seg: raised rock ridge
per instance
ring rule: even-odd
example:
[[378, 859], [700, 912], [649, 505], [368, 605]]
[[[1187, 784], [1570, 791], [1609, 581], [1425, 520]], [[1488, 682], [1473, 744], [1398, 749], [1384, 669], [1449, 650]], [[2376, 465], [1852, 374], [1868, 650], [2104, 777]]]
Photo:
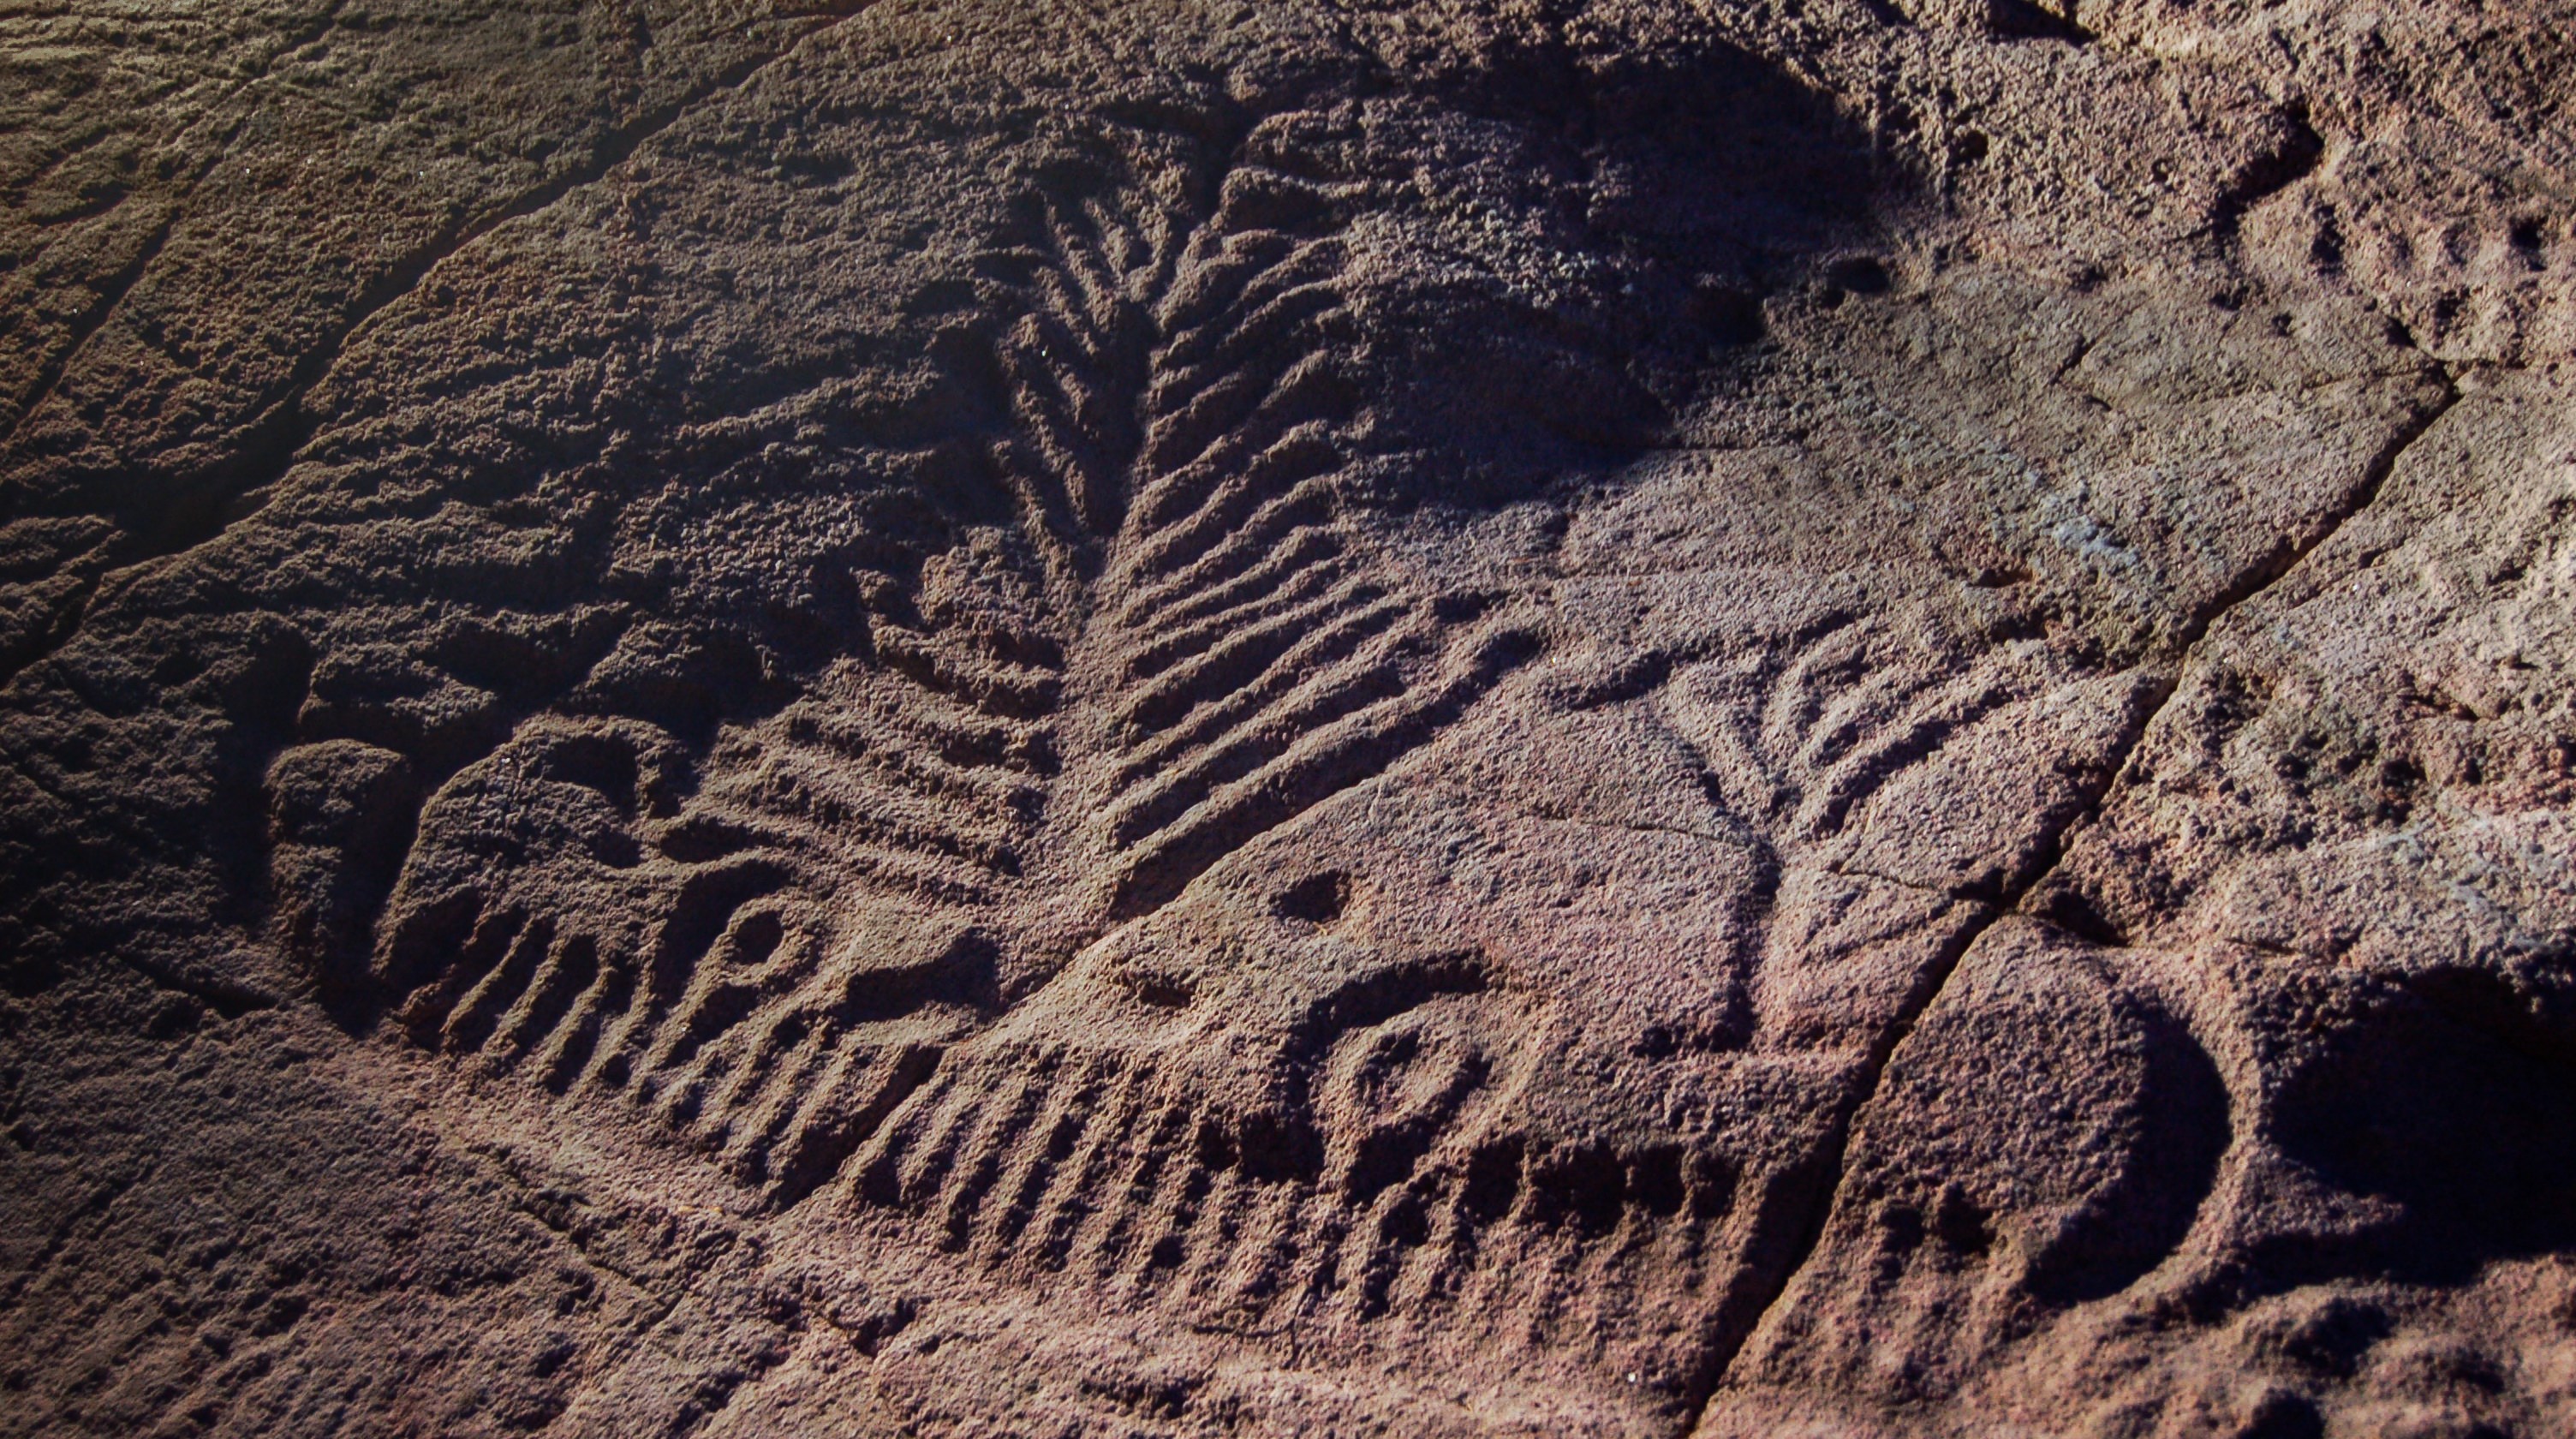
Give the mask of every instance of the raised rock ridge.
[[0, 782], [0, 1434], [2548, 1435], [2576, 1426], [2576, 388], [2575, 8], [2434, 0], [1742, 0], [1408, 4], [283, 0], [174, 7], [40, 0], [0, 9]]

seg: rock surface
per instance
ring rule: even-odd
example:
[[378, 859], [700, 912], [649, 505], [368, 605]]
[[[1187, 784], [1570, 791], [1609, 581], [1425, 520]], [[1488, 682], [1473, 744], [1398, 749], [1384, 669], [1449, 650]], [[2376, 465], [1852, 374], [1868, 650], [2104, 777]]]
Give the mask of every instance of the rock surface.
[[2576, 1428], [2576, 707], [2576, 8], [2554, 0], [1432, 0], [1402, 5], [769, 0], [23, 0], [0, 30], [0, 1434], [2544, 1435]]

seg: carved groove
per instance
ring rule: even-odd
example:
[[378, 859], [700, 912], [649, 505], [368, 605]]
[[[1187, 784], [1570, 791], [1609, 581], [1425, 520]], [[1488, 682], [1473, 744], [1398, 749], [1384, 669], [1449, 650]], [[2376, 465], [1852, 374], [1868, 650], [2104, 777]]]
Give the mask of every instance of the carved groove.
[[914, 1098], [858, 1156], [851, 1193], [862, 1204], [934, 1216], [944, 1246], [987, 1268], [1047, 1278], [1231, 1328], [1260, 1331], [1323, 1319], [1365, 1322], [1398, 1314], [1478, 1331], [1493, 1314], [1545, 1315], [1491, 1337], [1504, 1344], [1565, 1342], [1619, 1316], [1622, 1294], [1648, 1278], [1688, 1291], [1723, 1281], [1722, 1228], [1735, 1206], [1735, 1177], [1722, 1163], [1669, 1146], [1542, 1146], [1516, 1129], [1510, 1097], [1543, 1043], [1543, 1029], [1512, 1000], [1434, 979], [1384, 1012], [1363, 1007], [1317, 1029], [1315, 1048], [1292, 1055], [1290, 1107], [1251, 1115], [1232, 1111], [1184, 1072], [1124, 1055], [1029, 1046], [990, 1049]]
[[[1166, 1249], [1170, 1226], [1110, 1215], [1088, 1230], [1064, 1209], [1109, 1151], [1048, 1079], [995, 1095], [941, 1076], [947, 1046], [991, 1016], [993, 944], [1009, 945], [1018, 904], [1087, 891], [1095, 924], [1120, 923], [1167, 903], [1226, 854], [1383, 770], [1452, 722], [1537, 647], [1527, 628], [1454, 605], [1375, 551], [1351, 509], [1355, 396], [1332, 357], [1348, 315], [1342, 242], [1327, 224], [1297, 234], [1235, 223], [1222, 204], [1184, 224], [1187, 205], [1115, 182], [1082, 199], [1040, 190], [973, 269], [1007, 298], [986, 339], [999, 416], [983, 454], [1020, 511], [1015, 527], [961, 522], [868, 573], [868, 633], [786, 707], [695, 759], [695, 791], [663, 816], [641, 790], [593, 852], [638, 858], [592, 884], [580, 913], [545, 913], [547, 887], [481, 883], [432, 899], [432, 861], [512, 822], [501, 810], [432, 804], [380, 949], [380, 970], [431, 969], [402, 1012], [417, 1041], [570, 1097], [621, 1092], [658, 1126], [788, 1204], [829, 1183], [855, 1153], [878, 1146], [861, 1191], [902, 1197], [960, 1248], [1000, 1232], [1058, 1254]], [[477, 772], [531, 769], [575, 743], [542, 718]], [[1165, 1208], [1197, 1214], [1221, 1169], [1178, 1167]], [[840, 920], [852, 905], [895, 905], [888, 934], [852, 936]], [[1224, 195], [1316, 188], [1239, 166]]]

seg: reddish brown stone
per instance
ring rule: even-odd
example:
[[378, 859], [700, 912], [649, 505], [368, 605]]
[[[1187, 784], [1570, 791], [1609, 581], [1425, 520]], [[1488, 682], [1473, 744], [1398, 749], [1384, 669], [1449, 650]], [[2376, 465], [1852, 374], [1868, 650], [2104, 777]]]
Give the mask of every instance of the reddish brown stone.
[[2576, 579], [2566, 5], [2089, 0], [1041, 7], [961, 0], [792, 7], [653, 0], [140, 6], [61, 0], [0, 20], [0, 1342], [0, 1434], [2550, 1435], [2576, 1424]]

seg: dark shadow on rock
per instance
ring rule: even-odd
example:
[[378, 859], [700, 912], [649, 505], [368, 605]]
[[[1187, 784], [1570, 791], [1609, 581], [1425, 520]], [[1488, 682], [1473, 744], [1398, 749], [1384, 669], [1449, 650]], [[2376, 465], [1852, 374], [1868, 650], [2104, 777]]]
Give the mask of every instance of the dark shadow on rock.
[[2182, 1024], [2160, 1012], [2143, 1016], [2144, 1074], [2136, 1109], [2137, 1132], [2120, 1175], [2031, 1267], [2028, 1284], [2034, 1296], [2051, 1303], [2075, 1304], [2115, 1294], [2130, 1287], [2180, 1245], [2211, 1190], [2220, 1161], [2231, 1141], [2228, 1093], [2210, 1057]]
[[[206, 915], [252, 927], [283, 897], [301, 956], [356, 1028], [393, 996], [365, 959], [396, 862], [359, 847], [307, 846], [276, 893], [262, 781], [280, 753], [347, 740], [398, 756], [410, 778], [374, 833], [408, 845], [422, 804], [542, 713], [647, 721], [698, 757], [723, 727], [771, 717], [835, 664], [915, 665], [928, 688], [975, 682], [881, 638], [946, 622], [917, 612], [925, 562], [1018, 521], [1006, 454], [1045, 452], [1070, 519], [1100, 544], [1123, 523], [1137, 474], [1170, 475], [1212, 437], [1243, 440], [1223, 476], [1275, 461], [1281, 532], [1329, 473], [1331, 507], [1476, 513], [1593, 482], [1670, 436], [1674, 416], [1762, 336], [1764, 297], [1862, 241], [1893, 184], [1863, 130], [1802, 82], [1742, 49], [1699, 41], [1596, 52], [1500, 46], [1448, 67], [1394, 75], [1355, 56], [1292, 101], [1331, 132], [1251, 153], [1258, 121], [1177, 80], [1174, 104], [1064, 115], [1064, 135], [992, 188], [1025, 191], [1027, 215], [989, 214], [995, 258], [1017, 246], [1035, 265], [924, 276], [942, 303], [893, 313], [864, 337], [799, 336], [746, 363], [651, 361], [655, 384], [572, 416], [585, 439], [565, 450], [549, 413], [496, 459], [466, 422], [400, 464], [420, 515], [446, 504], [546, 549], [544, 563], [481, 555], [439, 530], [415, 572], [386, 531], [328, 595], [275, 582], [303, 563], [284, 536], [257, 531], [179, 564], [221, 580], [119, 596], [88, 636], [148, 663], [173, 634], [254, 631], [293, 604], [312, 653], [215, 707], [236, 731], [204, 800], [157, 801], [138, 777], [109, 805], [146, 814], [156, 854], [116, 853], [112, 870], [212, 858], [228, 897]], [[1367, 219], [1400, 236], [1364, 275], [1316, 268], [1341, 317], [1310, 326], [1285, 269], [1277, 315], [1258, 306], [1184, 373], [1155, 374], [1146, 358], [1170, 333], [1127, 331], [1173, 291], [1170, 275], [1098, 314], [1033, 315], [1028, 298], [1201, 225], [1287, 246]], [[1416, 744], [1536, 644], [1519, 634], [1495, 638], [1450, 702], [1202, 838], [1229, 845]], [[9, 859], [0, 887], [37, 911], [81, 907], [105, 888], [56, 841]], [[1024, 323], [1069, 321], [1095, 372], [1030, 377], [1005, 365]], [[972, 630], [1009, 671], [1047, 669], [1053, 616], [1032, 610]], [[317, 413], [297, 429], [363, 495], [394, 467]], [[1206, 855], [1178, 845], [1136, 873], [1139, 896], [1162, 895], [1205, 867]], [[994, 712], [1052, 706], [1054, 689], [969, 694]], [[1053, 437], [1027, 423], [1048, 394], [1079, 402]], [[740, 397], [761, 397], [773, 418], [699, 424]], [[1152, 412], [1163, 381], [1199, 387], [1196, 409]], [[784, 181], [741, 202], [790, 212], [807, 187]], [[13, 987], [42, 988], [61, 968], [28, 961], [8, 970]], [[461, 271], [465, 305], [509, 303], [501, 290]], [[1451, 245], [1458, 215], [1491, 216], [1492, 236]], [[847, 387], [817, 386], [815, 355], [845, 357]], [[81, 702], [55, 685], [28, 699], [73, 713]], [[547, 488], [578, 473], [579, 505]], [[1463, 632], [1474, 617], [1441, 610], [1432, 620]], [[869, 142], [817, 127], [814, 144]], [[1300, 425], [1332, 441], [1283, 443]], [[1275, 400], [1276, 435], [1252, 412]]]
[[1912, 185], [1880, 156], [1868, 132], [1813, 89], [1759, 57], [1711, 38], [1590, 56], [1556, 45], [1494, 47], [1427, 85], [1434, 133], [1474, 133], [1514, 174], [1509, 196], [1527, 230], [1555, 248], [1564, 273], [1582, 277], [1537, 306], [1472, 277], [1425, 285], [1397, 299], [1389, 364], [1375, 395], [1389, 440], [1435, 462], [1412, 471], [1401, 486], [1406, 500], [1473, 509], [1534, 498], [1565, 474], [1613, 469], [1665, 437], [1674, 413], [1764, 332], [1763, 298], [1798, 281], [1824, 255], [1868, 240], [1875, 216], [1901, 200]]
[[2357, 1019], [2340, 1028], [2325, 1054], [2296, 1072], [2281, 1094], [2277, 1135], [2283, 1149], [2347, 1192], [2397, 1202], [2404, 1217], [2357, 1243], [2275, 1258], [2265, 1268], [2338, 1272], [2375, 1271], [2426, 1281], [2460, 1281], [2488, 1261], [2560, 1250], [2576, 1244], [2576, 1043], [2494, 974], [2452, 969], [2376, 997]]

